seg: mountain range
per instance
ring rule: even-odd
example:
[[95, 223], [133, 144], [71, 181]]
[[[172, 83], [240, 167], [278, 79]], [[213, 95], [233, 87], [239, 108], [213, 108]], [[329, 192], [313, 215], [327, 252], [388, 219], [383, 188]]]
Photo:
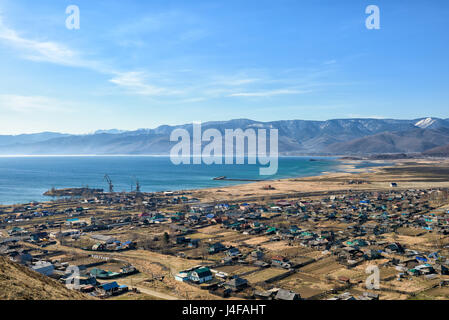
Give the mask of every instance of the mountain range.
[[[219, 130], [224, 136], [224, 129], [278, 129], [279, 135], [279, 154], [284, 155], [358, 155], [388, 153], [416, 153], [443, 154], [449, 144], [449, 119], [432, 118], [430, 117], [410, 120], [380, 119], [338, 119], [323, 121], [293, 120], [263, 122], [246, 119], [207, 122], [202, 124], [203, 131], [212, 128]], [[153, 129], [141, 129], [133, 131], [113, 130], [100, 130], [91, 134], [79, 135], [48, 132], [33, 134], [11, 135], [0, 135], [0, 155], [111, 155], [118, 154], [141, 155], [168, 155], [171, 148], [177, 142], [170, 142], [170, 135], [172, 131], [179, 128], [186, 129], [192, 135], [192, 124], [173, 126], [163, 125]]]

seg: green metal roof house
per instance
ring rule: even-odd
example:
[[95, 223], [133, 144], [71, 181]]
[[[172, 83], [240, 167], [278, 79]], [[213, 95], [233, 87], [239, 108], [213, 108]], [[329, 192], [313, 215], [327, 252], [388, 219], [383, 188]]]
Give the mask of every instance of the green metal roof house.
[[209, 268], [205, 267], [201, 267], [201, 268], [195, 270], [190, 273], [189, 277], [191, 281], [199, 283], [203, 283], [209, 281], [213, 279], [213, 277], [212, 273]]

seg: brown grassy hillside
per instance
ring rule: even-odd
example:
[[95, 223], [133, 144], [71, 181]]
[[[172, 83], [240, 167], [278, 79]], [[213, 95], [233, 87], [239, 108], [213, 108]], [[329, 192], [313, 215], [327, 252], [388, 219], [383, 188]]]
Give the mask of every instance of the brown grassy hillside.
[[431, 149], [423, 153], [425, 154], [425, 155], [441, 157], [448, 157], [449, 155], [449, 144], [447, 145]]
[[64, 285], [52, 279], [35, 272], [24, 266], [15, 263], [4, 257], [0, 257], [0, 300], [81, 300], [90, 299], [90, 297], [81, 293], [67, 289]]

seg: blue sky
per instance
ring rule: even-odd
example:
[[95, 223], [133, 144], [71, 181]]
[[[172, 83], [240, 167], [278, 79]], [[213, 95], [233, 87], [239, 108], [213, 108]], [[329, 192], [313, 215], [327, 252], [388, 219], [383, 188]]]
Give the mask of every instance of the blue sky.
[[[0, 134], [11, 134], [50, 131], [85, 133], [108, 128], [131, 129], [156, 127], [161, 124], [177, 124], [201, 121], [247, 118], [264, 121], [287, 119], [320, 120], [355, 117], [398, 118], [408, 119], [431, 116], [448, 118], [449, 93], [449, 5], [448, 1], [352, 0], [298, 0], [154, 1], [74, 0], [70, 1], [38, 0], [0, 0]], [[381, 30], [368, 30], [365, 26], [365, 8], [372, 3], [380, 8]], [[77, 5], [80, 9], [80, 30], [68, 30], [65, 26], [67, 5]]]

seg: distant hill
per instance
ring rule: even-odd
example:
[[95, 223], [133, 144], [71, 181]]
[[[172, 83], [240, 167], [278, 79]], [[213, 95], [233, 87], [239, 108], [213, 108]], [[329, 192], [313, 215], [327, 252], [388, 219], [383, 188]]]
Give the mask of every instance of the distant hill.
[[40, 274], [22, 265], [15, 263], [4, 257], [0, 256], [0, 300], [78, 300], [93, 299], [91, 297], [76, 291], [67, 289], [64, 285], [50, 278]]
[[429, 156], [444, 157], [449, 157], [449, 144], [444, 146], [434, 148], [426, 151], [424, 154]]
[[[202, 124], [203, 131], [211, 128], [219, 130], [224, 136], [225, 129], [278, 129], [279, 135], [279, 151], [281, 155], [301, 155], [310, 154], [319, 155], [378, 153], [396, 153], [423, 152], [449, 143], [449, 120], [436, 118], [422, 118], [410, 120], [380, 119], [338, 119], [322, 121], [291, 120], [267, 122], [262, 122], [245, 119], [207, 122]], [[44, 133], [33, 135], [7, 136], [0, 136], [0, 154], [7, 155], [46, 155], [95, 154], [100, 155], [129, 154], [168, 155], [171, 148], [175, 143], [170, 141], [170, 135], [173, 130], [180, 128], [188, 130], [192, 134], [192, 124], [186, 124], [175, 126], [163, 125], [153, 129], [141, 129], [133, 131], [109, 130], [102, 130], [86, 135], [69, 135], [54, 133]]]
[[12, 145], [17, 144], [23, 144], [39, 142], [61, 137], [66, 137], [70, 135], [66, 134], [57, 133], [49, 132], [44, 132], [42, 133], [32, 134], [10, 135], [0, 135], [0, 146]]
[[103, 133], [110, 134], [118, 134], [126, 132], [125, 130], [111, 129], [107, 130], [99, 130], [95, 131], [94, 135], [95, 134], [105, 134]]
[[329, 146], [329, 151], [334, 153], [353, 154], [393, 153], [414, 153], [421, 152], [449, 143], [449, 129], [442, 128], [437, 130], [431, 129], [424, 129], [416, 128], [411, 130], [396, 132], [386, 132], [353, 140], [347, 142], [337, 143]]

